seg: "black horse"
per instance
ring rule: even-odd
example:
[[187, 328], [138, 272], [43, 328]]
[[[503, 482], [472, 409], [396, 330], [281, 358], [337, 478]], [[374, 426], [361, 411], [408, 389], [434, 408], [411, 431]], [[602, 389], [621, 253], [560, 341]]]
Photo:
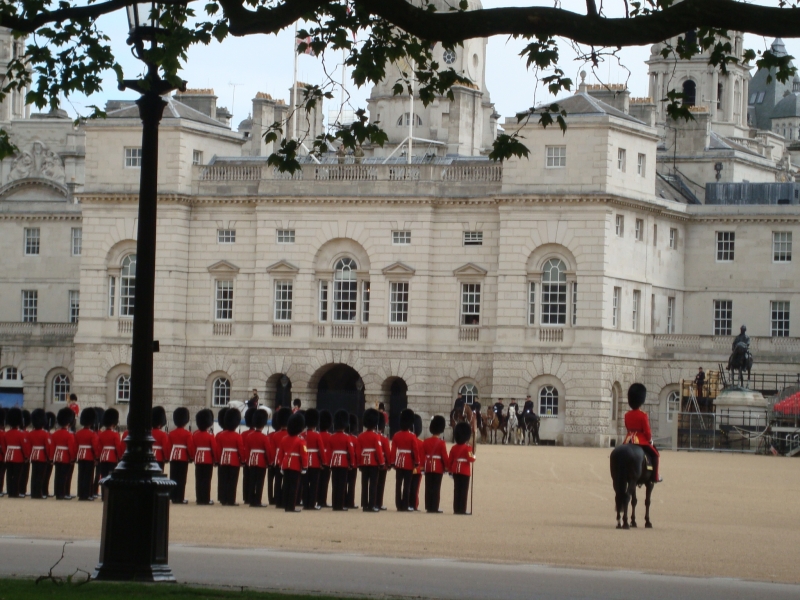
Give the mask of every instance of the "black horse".
[[526, 401], [519, 419], [522, 428], [525, 436], [525, 441], [528, 445], [532, 444], [537, 445], [540, 443], [539, 432], [540, 422], [540, 418], [538, 414], [536, 414], [532, 401]]
[[[654, 485], [655, 470], [648, 470], [645, 452], [642, 447], [634, 444], [622, 444], [613, 450], [610, 457], [610, 468], [615, 494], [617, 529], [627, 529], [637, 526], [635, 518], [635, 511], [637, 504], [636, 487], [642, 485], [646, 487], [645, 510], [645, 528], [652, 528], [649, 513], [651, 501], [651, 496]], [[631, 518], [629, 527], [628, 520], [628, 507], [631, 503]], [[620, 524], [620, 512], [624, 516]]]
[[731, 374], [732, 381], [734, 377], [734, 371], [738, 370], [739, 374], [739, 385], [742, 386], [744, 385], [743, 371], [747, 371], [747, 379], [750, 380], [750, 374], [753, 364], [753, 358], [746, 344], [741, 342], [734, 347], [728, 362], [728, 370]]

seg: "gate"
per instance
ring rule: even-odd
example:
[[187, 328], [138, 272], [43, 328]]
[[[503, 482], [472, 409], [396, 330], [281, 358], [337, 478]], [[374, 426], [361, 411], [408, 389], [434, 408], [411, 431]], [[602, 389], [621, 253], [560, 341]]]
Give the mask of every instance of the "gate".
[[319, 390], [317, 397], [317, 410], [328, 410], [332, 415], [339, 410], [344, 410], [351, 414], [356, 414], [361, 424], [365, 407], [365, 403], [361, 393], [357, 390]]

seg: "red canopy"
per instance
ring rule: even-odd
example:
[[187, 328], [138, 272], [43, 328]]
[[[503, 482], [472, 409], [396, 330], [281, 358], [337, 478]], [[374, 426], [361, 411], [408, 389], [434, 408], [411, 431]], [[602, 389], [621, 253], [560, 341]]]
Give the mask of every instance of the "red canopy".
[[792, 415], [800, 414], [800, 391], [779, 402], [774, 406], [774, 410], [783, 414]]

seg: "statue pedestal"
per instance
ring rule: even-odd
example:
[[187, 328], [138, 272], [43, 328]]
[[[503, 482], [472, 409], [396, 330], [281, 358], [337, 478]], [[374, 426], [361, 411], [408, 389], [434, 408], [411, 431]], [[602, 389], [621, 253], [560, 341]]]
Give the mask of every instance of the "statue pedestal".
[[714, 402], [718, 413], [722, 410], [739, 411], [755, 411], [766, 410], [768, 407], [768, 403], [761, 393], [759, 392], [736, 386], [737, 387], [727, 387], [718, 395]]
[[[722, 428], [730, 426], [753, 432], [763, 430], [768, 424], [768, 402], [760, 392], [738, 387], [726, 387], [717, 397], [715, 401], [717, 427]], [[741, 430], [729, 431], [729, 436], [736, 439], [742, 436]]]

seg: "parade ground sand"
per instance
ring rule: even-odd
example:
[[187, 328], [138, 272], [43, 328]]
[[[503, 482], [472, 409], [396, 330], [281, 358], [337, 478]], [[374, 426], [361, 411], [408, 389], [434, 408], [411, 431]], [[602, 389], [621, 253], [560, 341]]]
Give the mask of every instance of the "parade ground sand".
[[[478, 445], [473, 516], [452, 515], [452, 479], [444, 478], [442, 492], [443, 516], [420, 513], [398, 514], [393, 507], [394, 473], [388, 474], [386, 503], [390, 511], [372, 515], [356, 511], [335, 514], [328, 510], [288, 514], [274, 508], [171, 506], [171, 542], [208, 547], [252, 547], [314, 552], [329, 552], [398, 557], [441, 557], [497, 563], [530, 563], [605, 569], [620, 569], [695, 576], [735, 577], [752, 580], [800, 583], [797, 561], [800, 550], [800, 460], [752, 455], [663, 452], [663, 483], [655, 487], [651, 512], [654, 530], [644, 529], [644, 489], [640, 497], [639, 529], [616, 530], [612, 487], [609, 472], [609, 449], [546, 447], [503, 447]], [[0, 535], [70, 540], [100, 538], [102, 503], [17, 500], [1, 499], [0, 504]], [[186, 497], [194, 499], [192, 468]]]

